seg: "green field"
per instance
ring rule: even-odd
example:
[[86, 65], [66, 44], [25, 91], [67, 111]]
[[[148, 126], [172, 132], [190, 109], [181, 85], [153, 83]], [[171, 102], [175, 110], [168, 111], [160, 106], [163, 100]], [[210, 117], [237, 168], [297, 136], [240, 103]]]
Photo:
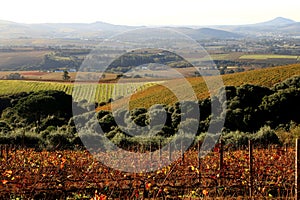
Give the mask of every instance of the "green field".
[[[97, 84], [77, 84], [74, 94], [75, 100], [79, 100], [76, 97], [80, 99], [85, 98], [89, 101], [93, 101], [93, 98], [97, 102], [105, 102], [114, 97], [121, 97], [126, 96], [134, 92], [140, 91], [145, 89], [156, 84], [155, 82], [138, 82], [136, 83], [121, 83], [113, 84], [115, 83]], [[14, 94], [22, 92], [26, 92], [46, 90], [57, 90], [66, 92], [68, 94], [73, 94], [74, 84], [68, 83], [47, 82], [31, 81], [9, 80], [0, 80], [0, 95]]]
[[254, 54], [252, 55], [243, 55], [238, 59], [251, 59], [258, 60], [275, 59], [294, 59], [298, 60], [300, 59], [299, 56], [291, 55], [284, 55], [268, 54]]

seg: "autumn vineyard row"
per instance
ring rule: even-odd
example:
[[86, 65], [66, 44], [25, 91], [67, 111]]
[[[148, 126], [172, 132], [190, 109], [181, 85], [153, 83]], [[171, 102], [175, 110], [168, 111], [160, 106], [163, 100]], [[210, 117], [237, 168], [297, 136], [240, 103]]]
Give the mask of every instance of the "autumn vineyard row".
[[[71, 151], [35, 151], [34, 149], [2, 148], [0, 166], [0, 196], [4, 199], [20, 198], [47, 199], [90, 199], [94, 197], [101, 199], [204, 199], [220, 197], [245, 199], [249, 194], [249, 187], [253, 188], [251, 196], [255, 199], [276, 198], [293, 199], [295, 192], [295, 149], [279, 147], [257, 148], [253, 149], [252, 173], [249, 169], [249, 149], [234, 150], [226, 146], [222, 152], [218, 146], [202, 158], [198, 158], [197, 146], [185, 152], [184, 158], [179, 158], [170, 164], [152, 172], [142, 173], [127, 173], [112, 169], [98, 161], [88, 152], [83, 150]], [[129, 165], [133, 167], [144, 165], [151, 167], [151, 162], [144, 163], [136, 162], [133, 158], [115, 161], [120, 165]], [[169, 159], [169, 154], [162, 154], [160, 159]], [[99, 153], [104, 159], [107, 154]]]

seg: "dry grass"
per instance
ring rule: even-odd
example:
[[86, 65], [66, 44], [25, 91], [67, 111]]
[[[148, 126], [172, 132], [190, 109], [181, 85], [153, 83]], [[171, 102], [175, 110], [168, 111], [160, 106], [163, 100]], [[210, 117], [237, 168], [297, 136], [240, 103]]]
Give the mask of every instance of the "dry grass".
[[30, 51], [26, 51], [6, 52], [0, 52], [0, 69], [7, 68], [13, 68], [21, 66], [25, 66], [36, 65], [42, 62], [43, 59], [45, 54], [49, 53], [49, 51], [45, 50], [34, 50]]

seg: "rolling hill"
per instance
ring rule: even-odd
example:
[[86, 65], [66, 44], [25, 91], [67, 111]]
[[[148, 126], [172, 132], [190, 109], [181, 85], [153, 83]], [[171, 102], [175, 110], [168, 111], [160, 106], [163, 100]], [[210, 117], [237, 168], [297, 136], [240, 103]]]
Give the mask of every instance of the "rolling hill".
[[[141, 26], [132, 26], [116, 25], [103, 22], [87, 23], [55, 23], [33, 24], [25, 24], [6, 21], [0, 21], [0, 38], [18, 38], [22, 37], [27, 38], [106, 38], [112, 36], [112, 35], [139, 28], [144, 28]], [[241, 37], [240, 35], [227, 31], [209, 28], [204, 28], [196, 29], [184, 27], [176, 28], [178, 27], [167, 27], [183, 33], [184, 33], [197, 40], [200, 39], [207, 39], [216, 38], [220, 39], [237, 38]]]
[[137, 28], [139, 28], [134, 26], [129, 26], [115, 25], [103, 22], [85, 23], [52, 23], [30, 24], [17, 23], [13, 22], [0, 20], [0, 38], [18, 38], [22, 37], [29, 38], [80, 38], [85, 37], [87, 38], [92, 37], [99, 38], [108, 37], [112, 35], [110, 34], [115, 34], [121, 32]]
[[283, 26], [290, 25], [296, 23], [294, 20], [289, 19], [282, 17], [277, 17], [277, 18], [267, 21], [255, 24], [253, 25], [260, 26]]
[[[0, 38], [106, 38], [122, 32], [144, 27], [145, 26], [134, 26], [116, 25], [98, 21], [93, 23], [52, 23], [30, 24], [26, 24], [0, 20]], [[260, 35], [267, 32], [278, 33], [278, 32], [293, 35], [300, 35], [300, 27], [299, 23], [292, 20], [281, 17], [278, 17], [269, 21], [253, 24], [243, 25], [229, 25], [215, 26], [213, 25], [204, 27], [202, 26], [190, 28], [189, 26], [173, 27], [168, 27], [170, 28], [184, 33], [197, 40], [216, 39], [224, 39], [241, 38], [244, 34], [254, 36], [260, 34]]]
[[280, 33], [280, 34], [292, 36], [299, 36], [300, 34], [300, 23], [293, 20], [282, 17], [277, 17], [275, 18], [267, 21], [254, 24], [238, 25], [213, 26], [210, 27], [215, 28], [216, 28], [232, 32], [246, 35], [251, 36], [260, 36], [276, 34]]
[[[238, 73], [223, 75], [222, 76], [223, 81], [225, 85], [237, 86], [245, 84], [250, 84], [263, 86], [268, 87], [272, 87], [273, 85], [293, 76], [300, 75], [300, 64], [295, 64], [293, 65], [283, 66], [270, 68], [260, 69]], [[145, 107], [150, 107], [154, 104], [172, 104], [178, 101], [177, 99], [172, 93], [169, 89], [160, 85], [155, 85], [135, 94], [130, 97], [130, 108]], [[192, 86], [198, 99], [204, 99], [210, 97], [205, 81], [201, 78], [197, 77], [195, 78], [189, 78], [187, 79]], [[167, 85], [171, 87], [175, 90], [180, 90], [181, 85], [185, 82], [181, 79], [174, 80], [168, 81]], [[122, 99], [118, 102], [114, 102], [116, 107], [123, 105], [127, 99]], [[214, 77], [208, 77], [207, 81], [208, 80], [213, 83], [216, 78]], [[107, 106], [99, 109], [111, 109]], [[212, 91], [213, 95], [218, 91]], [[180, 92], [184, 93], [187, 91], [182, 91]], [[189, 98], [188, 94], [186, 97]]]
[[235, 39], [242, 38], [243, 36], [243, 35], [228, 31], [212, 28], [201, 28], [195, 29], [182, 27], [180, 28], [172, 28], [175, 30], [185, 34], [192, 38], [196, 40], [200, 40], [217, 39]]
[[[296, 64], [292, 65], [269, 68], [260, 69], [238, 73], [222, 75], [224, 85], [229, 85], [236, 86], [246, 84], [252, 84], [270, 87], [277, 83], [295, 75], [300, 75], [300, 64]], [[144, 90], [136, 93], [130, 97], [130, 108], [141, 107], [149, 107], [156, 103], [167, 104], [174, 104], [177, 100], [170, 90], [163, 86], [152, 82], [143, 86]], [[57, 90], [61, 90], [71, 94], [73, 88], [72, 84], [68, 83], [41, 82], [37, 81], [18, 81], [2, 80], [0, 83], [0, 95], [10, 94], [14, 93], [53, 89]], [[198, 77], [188, 78], [187, 79], [192, 86], [199, 100], [209, 97], [210, 93], [208, 92], [206, 84], [203, 78]], [[184, 94], [186, 91], [180, 89], [185, 80], [181, 79], [173, 79], [175, 80], [165, 81], [164, 84], [174, 88]], [[121, 85], [118, 86], [120, 95], [125, 96], [129, 93], [125, 83]], [[97, 91], [100, 94], [105, 93], [101, 88], [108, 89], [106, 85], [110, 85], [115, 88], [114, 84], [99, 84]], [[114, 102], [118, 104], [122, 105], [128, 99], [124, 98]], [[212, 76], [210, 77], [206, 78], [213, 83], [216, 78]], [[106, 95], [104, 99], [98, 98], [99, 101], [105, 101], [110, 97]], [[129, 87], [134, 89], [131, 85], [136, 83], [129, 83]], [[99, 109], [111, 109], [107, 106]], [[125, 91], [120, 91], [122, 87]], [[215, 93], [218, 91], [213, 91], [211, 92]], [[187, 93], [187, 98], [189, 97]]]

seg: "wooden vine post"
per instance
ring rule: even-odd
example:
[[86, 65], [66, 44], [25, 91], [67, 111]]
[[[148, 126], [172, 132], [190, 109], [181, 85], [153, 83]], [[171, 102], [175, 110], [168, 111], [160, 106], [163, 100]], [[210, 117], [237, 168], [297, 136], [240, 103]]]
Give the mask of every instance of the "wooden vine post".
[[3, 147], [4, 146], [0, 145], [0, 159], [3, 158], [3, 153], [4, 155], [3, 151]]
[[169, 161], [173, 160], [172, 159], [172, 153], [171, 148], [171, 144], [170, 141], [168, 145], [169, 153]]
[[223, 150], [224, 146], [223, 146], [224, 144], [222, 138], [220, 140], [219, 146], [220, 144], [219, 149], [219, 181], [220, 179], [219, 184], [219, 186], [222, 186], [223, 185], [222, 180], [223, 172], [223, 168], [224, 152], [224, 148]]
[[300, 140], [298, 137], [296, 140], [296, 147], [295, 164], [295, 169], [296, 167], [295, 172], [295, 198], [296, 200], [300, 200], [300, 176], [299, 178], [300, 172], [300, 165], [299, 160], [300, 162]]
[[198, 175], [198, 180], [200, 184], [201, 182], [201, 164], [200, 149], [200, 141], [198, 141], [197, 150], [198, 148], [198, 157], [197, 155], [198, 159], [198, 170], [199, 174]]
[[253, 195], [253, 176], [252, 178], [253, 172], [253, 149], [252, 142], [250, 139], [248, 143], [249, 147], [249, 193], [250, 199]]
[[152, 145], [150, 140], [149, 154], [150, 163], [152, 163]]
[[182, 160], [181, 164], [183, 165], [184, 163], [184, 153], [183, 146], [183, 142], [182, 139], [180, 144], [182, 145], [180, 147]]
[[160, 139], [159, 141], [159, 159], [161, 162], [162, 158], [162, 143]]

